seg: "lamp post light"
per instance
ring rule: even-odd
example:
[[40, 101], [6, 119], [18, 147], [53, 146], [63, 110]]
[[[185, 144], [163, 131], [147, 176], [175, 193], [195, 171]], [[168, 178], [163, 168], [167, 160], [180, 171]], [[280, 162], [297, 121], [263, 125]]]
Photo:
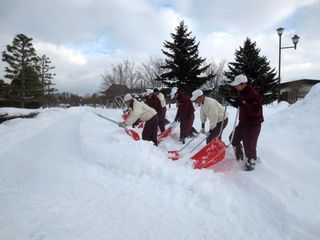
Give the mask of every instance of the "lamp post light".
[[281, 50], [283, 49], [287, 49], [292, 48], [296, 49], [297, 44], [298, 44], [300, 37], [297, 35], [296, 34], [291, 38], [294, 45], [292, 46], [282, 47], [281, 42], [281, 38], [284, 31], [284, 28], [279, 28], [278, 27], [277, 32], [279, 36], [279, 59], [278, 76], [278, 103], [280, 100], [280, 92], [281, 74]]

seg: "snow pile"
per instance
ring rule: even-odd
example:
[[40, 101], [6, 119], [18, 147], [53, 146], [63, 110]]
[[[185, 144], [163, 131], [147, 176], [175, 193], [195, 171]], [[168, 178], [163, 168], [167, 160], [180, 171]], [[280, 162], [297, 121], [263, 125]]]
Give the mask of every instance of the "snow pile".
[[[179, 150], [182, 146], [177, 140], [179, 129], [175, 129], [173, 136], [155, 148], [150, 142], [134, 141], [118, 126], [97, 116], [95, 111], [116, 120], [121, 121], [121, 111], [112, 109], [95, 109], [87, 107], [64, 109], [42, 109], [40, 114], [34, 119], [16, 119], [0, 124], [0, 239], [140, 239], [247, 239], [318, 239], [320, 235], [318, 227], [320, 223], [320, 208], [318, 203], [320, 199], [320, 167], [317, 148], [320, 144], [319, 99], [320, 87], [316, 84], [304, 100], [290, 106], [285, 103], [264, 108], [265, 117], [258, 145], [258, 154], [261, 160], [253, 172], [240, 171], [241, 165], [235, 161], [231, 148], [227, 151], [227, 156], [220, 168], [196, 170], [192, 169], [189, 150], [204, 138], [201, 135], [184, 151], [180, 160], [172, 161], [168, 159], [168, 150]], [[228, 108], [229, 122], [222, 139], [228, 144], [228, 135], [231, 133], [236, 112], [234, 108]], [[177, 109], [173, 108], [167, 111], [168, 120], [173, 120]], [[195, 128], [200, 129], [199, 108], [196, 108]], [[140, 133], [142, 129], [134, 129]]]
[[36, 112], [39, 112], [43, 110], [41, 109], [24, 109], [9, 107], [5, 108], [0, 108], [0, 115], [4, 115], [6, 114], [10, 116], [14, 116], [25, 115]]

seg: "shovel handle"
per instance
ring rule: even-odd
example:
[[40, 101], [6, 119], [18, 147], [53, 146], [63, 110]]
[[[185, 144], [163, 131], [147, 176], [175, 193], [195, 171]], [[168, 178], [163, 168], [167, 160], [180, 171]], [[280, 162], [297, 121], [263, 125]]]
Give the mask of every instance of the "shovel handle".
[[[136, 141], [140, 140], [140, 137], [138, 133], [133, 130], [126, 128], [128, 127], [123, 126], [122, 128], [126, 131], [126, 133], [130, 136]], [[116, 121], [105, 116], [98, 113], [96, 113], [99, 117], [103, 118], [115, 124], [119, 125], [119, 122]]]
[[203, 143], [207, 138], [206, 136], [205, 138], [198, 143], [189, 153], [191, 153]]
[[105, 116], [98, 113], [96, 113], [99, 117], [103, 118], [113, 123], [118, 125], [119, 123], [116, 121]]
[[231, 137], [230, 142], [228, 145], [228, 146], [231, 145], [234, 137], [234, 134], [236, 126], [237, 121], [239, 114], [239, 106], [236, 113], [236, 115], [234, 123]]
[[183, 150], [192, 142], [198, 137], [201, 132], [200, 132], [198, 133], [197, 133], [195, 137], [190, 140], [187, 144], [186, 143], [184, 147], [183, 147], [179, 150], [177, 151], [180, 152]]

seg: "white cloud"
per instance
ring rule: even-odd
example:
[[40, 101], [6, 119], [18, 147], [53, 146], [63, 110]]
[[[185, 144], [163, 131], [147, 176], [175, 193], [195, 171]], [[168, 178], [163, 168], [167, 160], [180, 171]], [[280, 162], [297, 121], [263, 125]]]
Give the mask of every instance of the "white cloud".
[[[278, 68], [278, 38], [275, 29], [281, 26], [287, 28], [283, 37], [283, 44], [291, 44], [291, 36], [297, 33], [302, 37], [297, 50], [288, 50], [283, 52], [282, 65], [282, 78], [287, 79], [302, 75], [306, 78], [318, 78], [320, 53], [316, 50], [320, 48], [319, 36], [320, 32], [316, 30], [320, 22], [320, 5], [319, 0], [275, 0], [265, 1], [185, 0], [120, 0], [116, 1], [94, 0], [50, 0], [46, 1], [28, 0], [23, 1], [13, 0], [1, 2], [0, 11], [0, 47], [2, 52], [6, 44], [10, 44], [16, 34], [23, 33], [33, 38], [36, 49], [41, 54], [46, 54], [51, 60], [57, 74], [55, 81], [59, 90], [66, 90], [78, 93], [92, 93], [100, 87], [101, 75], [113, 64], [128, 58], [137, 64], [148, 60], [150, 56], [158, 55], [162, 56], [163, 42], [167, 40], [171, 41], [170, 33], [174, 32], [176, 27], [183, 19], [200, 45], [199, 51], [200, 56], [220, 60], [234, 61], [234, 53], [244, 41], [248, 37], [257, 42], [257, 47], [261, 48], [261, 54], [267, 56], [272, 66]], [[0, 62], [0, 71], [4, 69], [5, 63]]]
[[58, 46], [51, 43], [35, 42], [34, 45], [38, 54], [40, 55], [45, 54], [50, 58], [52, 66], [56, 66], [53, 72], [57, 74], [54, 81], [59, 91], [68, 91], [83, 95], [87, 93], [92, 93], [100, 90], [101, 75], [109, 64], [111, 63], [111, 57], [105, 54], [86, 52], [62, 46]]
[[79, 50], [71, 49], [62, 46], [58, 46], [51, 43], [36, 42], [35, 41], [34, 46], [38, 53], [44, 54], [48, 55], [57, 60], [63, 62], [67, 62], [78, 65], [85, 65], [87, 62], [86, 58]]
[[196, 0], [173, 0], [172, 2], [175, 6], [177, 11], [188, 16], [192, 15], [197, 23], [198, 25], [198, 29], [202, 32], [221, 31], [223, 28], [225, 31], [237, 33], [241, 32], [254, 33], [265, 30], [284, 20], [293, 14], [300, 8], [314, 4], [318, 2], [318, 0], [307, 0], [303, 1], [299, 0], [284, 0], [280, 1], [276, 0], [262, 1], [261, 0], [255, 1], [247, 0], [241, 1], [219, 0], [214, 1], [210, 0], [194, 1]]
[[235, 48], [239, 47], [239, 43], [243, 41], [243, 38], [238, 37], [232, 34], [225, 32], [213, 32], [208, 35], [206, 35], [201, 38], [202, 37], [196, 39], [200, 41], [199, 51], [201, 56], [208, 57], [213, 56], [214, 58], [222, 60], [225, 59], [229, 61], [233, 60]]
[[[320, 73], [319, 71], [320, 67], [320, 63], [319, 61], [317, 62], [307, 62], [292, 64], [284, 66], [283, 70], [287, 75], [285, 79], [284, 78], [284, 82], [297, 79], [306, 79], [304, 78], [311, 79], [315, 79], [319, 80], [320, 78]], [[309, 72], [313, 72], [314, 73], [312, 76], [308, 77], [306, 77], [306, 73], [308, 73]], [[281, 75], [283, 75], [282, 72]]]

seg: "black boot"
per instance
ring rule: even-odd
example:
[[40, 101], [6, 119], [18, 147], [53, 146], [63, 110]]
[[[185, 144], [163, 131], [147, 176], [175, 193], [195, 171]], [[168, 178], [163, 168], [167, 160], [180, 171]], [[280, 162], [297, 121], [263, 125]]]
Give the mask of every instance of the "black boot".
[[198, 131], [194, 128], [192, 126], [192, 133], [196, 135], [198, 134]]
[[195, 138], [197, 135], [192, 132], [189, 136], [189, 138]]
[[243, 162], [244, 156], [242, 148], [242, 145], [240, 144], [238, 145], [237, 145], [233, 147], [235, 154], [236, 158], [238, 161], [242, 160]]
[[247, 171], [251, 171], [254, 170], [255, 166], [256, 158], [247, 158], [246, 165], [246, 169]]

